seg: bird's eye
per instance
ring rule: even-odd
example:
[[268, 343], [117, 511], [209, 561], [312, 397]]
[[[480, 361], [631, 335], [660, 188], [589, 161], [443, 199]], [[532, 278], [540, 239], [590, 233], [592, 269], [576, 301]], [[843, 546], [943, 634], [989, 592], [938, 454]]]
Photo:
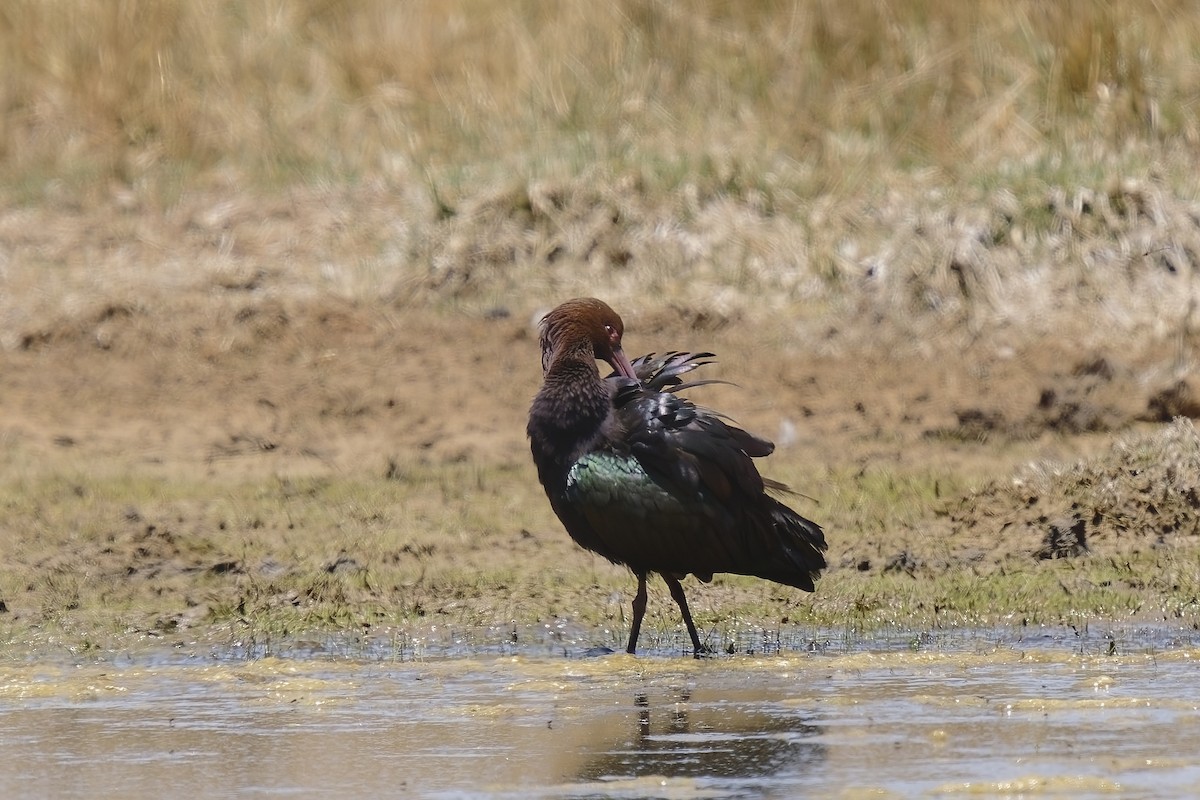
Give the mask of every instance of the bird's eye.
[[615, 344], [620, 341], [620, 334], [614, 326], [610, 324], [605, 324], [604, 329], [610, 343]]

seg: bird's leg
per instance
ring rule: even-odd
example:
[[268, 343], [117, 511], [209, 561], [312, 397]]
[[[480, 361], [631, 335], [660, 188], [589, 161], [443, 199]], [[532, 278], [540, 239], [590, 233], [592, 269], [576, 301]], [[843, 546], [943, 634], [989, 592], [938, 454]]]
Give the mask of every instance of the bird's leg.
[[638, 580], [638, 588], [632, 603], [633, 614], [630, 631], [630, 636], [626, 652], [630, 654], [634, 654], [647, 604], [647, 576], [645, 572], [636, 573]]
[[698, 634], [690, 613], [682, 585], [678, 579], [667, 575], [662, 575], [664, 580], [668, 586], [671, 594], [680, 609], [694, 647], [694, 657], [698, 659], [702, 653], [708, 653], [709, 649], [701, 644]]

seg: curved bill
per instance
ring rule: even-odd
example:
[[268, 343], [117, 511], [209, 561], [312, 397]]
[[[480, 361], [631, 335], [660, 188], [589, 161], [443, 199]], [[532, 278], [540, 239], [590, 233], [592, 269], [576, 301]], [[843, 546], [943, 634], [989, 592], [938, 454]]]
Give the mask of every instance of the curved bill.
[[612, 355], [611, 366], [620, 374], [632, 380], [638, 381], [638, 377], [627, 357], [625, 355], [622, 348], [617, 347], [612, 350]]

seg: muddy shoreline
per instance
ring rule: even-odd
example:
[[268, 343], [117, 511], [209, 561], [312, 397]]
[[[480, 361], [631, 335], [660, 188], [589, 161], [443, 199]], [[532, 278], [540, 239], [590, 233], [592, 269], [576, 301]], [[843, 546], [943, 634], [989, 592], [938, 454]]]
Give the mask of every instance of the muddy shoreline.
[[[4, 354], [5, 523], [0, 616], [10, 642], [93, 647], [151, 636], [278, 640], [330, 631], [401, 631], [440, 620], [459, 627], [522, 626], [564, 619], [618, 640], [628, 615], [629, 574], [575, 548], [550, 514], [527, 459], [523, 417], [539, 378], [531, 308], [498, 313], [444, 310], [224, 293], [160, 296], [160, 304], [90, 305]], [[778, 325], [705, 325], [695, 315], [632, 309], [626, 315], [630, 351], [711, 348], [721, 360], [710, 372], [739, 386], [704, 388], [701, 398], [781, 443], [763, 471], [804, 493], [796, 502], [829, 530], [831, 567], [813, 596], [734, 576], [691, 589], [697, 620], [715, 647], [738, 649], [737, 630], [800, 625], [931, 628], [998, 624], [1075, 624], [1098, 618], [1187, 623], [1197, 617], [1194, 429], [1160, 421], [1162, 348], [1080, 350], [1064, 338], [1036, 341], [1014, 352], [977, 343], [956, 355], [947, 336], [933, 355], [898, 341], [867, 348], [807, 347]], [[678, 631], [662, 592], [651, 599], [650, 630], [666, 638]]]

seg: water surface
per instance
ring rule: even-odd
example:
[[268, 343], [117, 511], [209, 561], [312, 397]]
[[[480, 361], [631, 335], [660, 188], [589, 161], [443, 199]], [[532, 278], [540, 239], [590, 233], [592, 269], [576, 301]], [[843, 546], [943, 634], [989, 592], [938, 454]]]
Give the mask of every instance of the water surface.
[[855, 644], [696, 660], [665, 654], [584, 657], [581, 649], [557, 654], [535, 646], [478, 654], [448, 650], [399, 661], [376, 657], [215, 657], [211, 654], [151, 654], [100, 663], [7, 663], [0, 668], [0, 797], [224, 796], [605, 797], [767, 797], [962, 794], [992, 796], [1148, 797], [1189, 796], [1200, 781], [1194, 742], [1200, 741], [1200, 650], [1187, 634], [1154, 630], [1079, 637], [1060, 632], [1039, 637], [986, 633], [946, 638], [908, 636]]

